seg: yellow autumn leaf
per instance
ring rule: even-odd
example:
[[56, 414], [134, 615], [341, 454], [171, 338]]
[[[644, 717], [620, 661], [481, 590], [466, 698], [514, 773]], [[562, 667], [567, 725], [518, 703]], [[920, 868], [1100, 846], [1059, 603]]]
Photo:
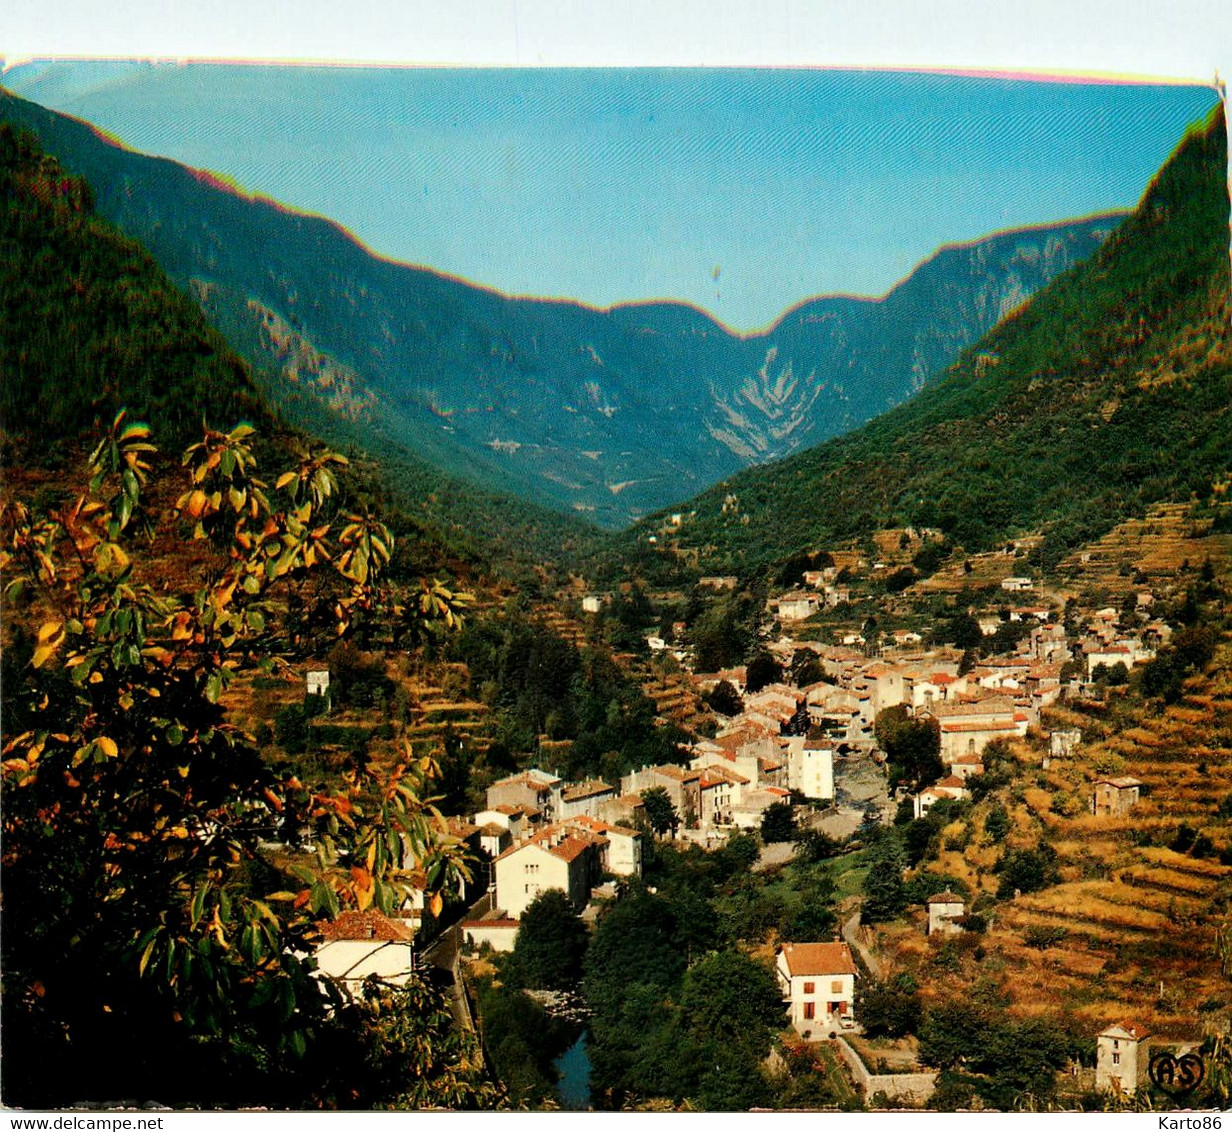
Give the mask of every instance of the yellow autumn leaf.
[[43, 624], [38, 631], [37, 638], [40, 643], [46, 642], [59, 633], [63, 624], [58, 621], [51, 621]]
[[434, 917], [439, 917], [443, 908], [443, 899], [441, 894], [438, 892], [433, 894], [430, 903], [430, 909]]
[[32, 660], [32, 664], [35, 669], [40, 668], [53, 655], [56, 650], [56, 645], [43, 645], [35, 648]]
[[106, 736], [100, 736], [96, 741], [99, 748], [109, 757], [115, 758], [118, 754], [118, 748], [116, 743], [110, 738]]

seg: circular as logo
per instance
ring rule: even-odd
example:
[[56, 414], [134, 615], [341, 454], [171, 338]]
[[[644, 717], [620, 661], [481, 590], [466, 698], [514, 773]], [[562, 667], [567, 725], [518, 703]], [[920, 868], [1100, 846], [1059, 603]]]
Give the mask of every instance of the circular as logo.
[[1195, 1052], [1190, 1052], [1177, 1057], [1170, 1053], [1162, 1052], [1152, 1055], [1149, 1065], [1149, 1075], [1152, 1082], [1163, 1091], [1175, 1096], [1193, 1091], [1202, 1082], [1204, 1075], [1204, 1064], [1200, 1055]]

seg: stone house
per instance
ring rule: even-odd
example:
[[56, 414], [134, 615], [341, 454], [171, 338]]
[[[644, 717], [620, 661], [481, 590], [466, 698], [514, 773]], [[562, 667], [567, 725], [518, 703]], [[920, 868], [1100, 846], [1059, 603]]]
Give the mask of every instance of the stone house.
[[947, 890], [930, 896], [926, 903], [928, 911], [928, 934], [958, 934], [963, 930], [962, 925], [956, 922], [965, 916], [965, 902], [961, 896]]
[[1096, 780], [1091, 798], [1091, 812], [1096, 816], [1110, 816], [1117, 817], [1125, 815], [1139, 800], [1142, 782], [1129, 776], [1114, 777]]
[[658, 786], [666, 791], [679, 817], [686, 823], [689, 814], [696, 821], [701, 811], [700, 784], [701, 772], [696, 769], [686, 769], [673, 764], [664, 764], [657, 766], [645, 767], [621, 778], [620, 791], [622, 795], [638, 794]]
[[543, 820], [549, 822], [555, 820], [560, 811], [562, 782], [559, 777], [537, 769], [531, 769], [499, 780], [488, 787], [486, 799], [488, 809], [493, 810], [503, 804], [519, 807], [529, 815], [538, 815]]
[[1126, 1021], [1110, 1026], [1097, 1036], [1096, 1090], [1100, 1092], [1112, 1091], [1130, 1093], [1147, 1083], [1150, 1055], [1150, 1033], [1141, 1024]]
[[591, 817], [596, 817], [602, 804], [615, 798], [619, 792], [617, 788], [601, 780], [593, 780], [563, 788], [561, 795], [561, 802], [557, 812], [559, 820], [583, 815]]

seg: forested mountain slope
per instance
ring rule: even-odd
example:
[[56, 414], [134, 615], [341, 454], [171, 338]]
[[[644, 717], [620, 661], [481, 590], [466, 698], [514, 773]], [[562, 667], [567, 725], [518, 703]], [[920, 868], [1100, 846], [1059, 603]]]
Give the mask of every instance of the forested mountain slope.
[[[297, 432], [257, 386], [249, 367], [207, 321], [196, 304], [178, 290], [146, 250], [95, 213], [92, 187], [40, 150], [35, 139], [0, 122], [0, 419], [6, 465], [58, 466], [126, 406], [132, 419], [146, 420], [166, 450], [177, 451], [199, 434], [203, 419], [220, 428], [247, 419], [265, 436]], [[380, 453], [382, 467], [371, 471], [368, 485], [440, 548], [478, 562], [549, 559], [588, 532], [583, 524], [519, 499], [476, 488], [398, 452]], [[296, 423], [311, 430], [317, 416], [288, 413]], [[344, 428], [332, 438], [336, 444], [355, 440]]]
[[757, 565], [828, 543], [865, 536], [879, 527], [935, 527], [969, 550], [981, 549], [1024, 529], [1046, 530], [1042, 559], [1050, 562], [1154, 502], [1207, 494], [1232, 466], [1232, 345], [1230, 338], [1227, 141], [1221, 109], [1202, 128], [1193, 130], [1154, 181], [1136, 210], [1091, 259], [1064, 274], [962, 356], [940, 380], [909, 402], [849, 434], [772, 465], [750, 469], [671, 510], [685, 513], [683, 525], [662, 538], [666, 515], [653, 516], [613, 541], [605, 560], [610, 567], [636, 554], [648, 570], [699, 555], [688, 568], [711, 574]]

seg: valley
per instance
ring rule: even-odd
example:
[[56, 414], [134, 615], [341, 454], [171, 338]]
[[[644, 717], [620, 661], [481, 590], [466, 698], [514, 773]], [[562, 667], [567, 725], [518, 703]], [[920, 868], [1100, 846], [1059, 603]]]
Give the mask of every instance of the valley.
[[1177, 1098], [1145, 1071], [1151, 1054], [1202, 1057], [1206, 1075], [1186, 1105], [1227, 1107], [1232, 1026], [1232, 428], [1226, 127], [1221, 112], [1192, 129], [1130, 216], [1009, 233], [940, 252], [882, 300], [810, 299], [762, 335], [738, 339], [699, 311], [668, 302], [610, 308], [509, 299], [436, 274], [376, 260], [332, 224], [237, 196], [182, 168], [106, 145], [85, 126], [0, 94], [2, 441], [4, 916], [4, 1103], [61, 1108], [92, 1097], [150, 1096], [174, 1108], [550, 1109], [564, 1102], [606, 1111], [1081, 1111], [1173, 1108]]

